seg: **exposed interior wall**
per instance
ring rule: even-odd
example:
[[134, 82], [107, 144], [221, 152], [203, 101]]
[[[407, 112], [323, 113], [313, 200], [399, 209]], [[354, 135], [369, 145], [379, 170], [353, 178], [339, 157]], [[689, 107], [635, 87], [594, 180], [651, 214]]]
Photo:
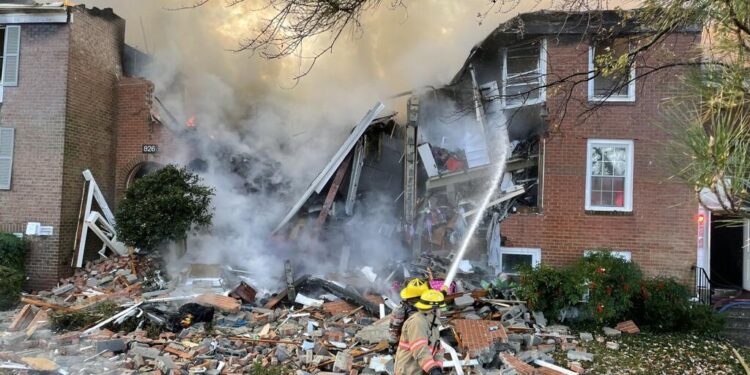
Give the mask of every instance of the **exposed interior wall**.
[[22, 24], [21, 29], [20, 60], [18, 87], [4, 87], [3, 102], [0, 106], [0, 126], [15, 128], [15, 144], [11, 186], [11, 190], [0, 190], [0, 231], [15, 232], [24, 232], [27, 222], [39, 222], [53, 227], [53, 236], [33, 237], [31, 250], [27, 255], [28, 287], [34, 289], [52, 285], [57, 282], [57, 265], [60, 260], [58, 252], [61, 240], [60, 217], [62, 190], [61, 186], [63, 158], [65, 114], [68, 62], [68, 40], [69, 30], [66, 24]]

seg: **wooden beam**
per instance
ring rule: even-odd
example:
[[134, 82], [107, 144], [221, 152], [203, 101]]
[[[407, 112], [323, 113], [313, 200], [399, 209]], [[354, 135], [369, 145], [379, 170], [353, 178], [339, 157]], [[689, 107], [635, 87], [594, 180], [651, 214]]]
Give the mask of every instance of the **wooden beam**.
[[340, 166], [335, 176], [327, 195], [322, 209], [316, 223], [316, 230], [319, 231], [324, 223], [329, 214], [337, 193], [353, 156], [349, 154]]

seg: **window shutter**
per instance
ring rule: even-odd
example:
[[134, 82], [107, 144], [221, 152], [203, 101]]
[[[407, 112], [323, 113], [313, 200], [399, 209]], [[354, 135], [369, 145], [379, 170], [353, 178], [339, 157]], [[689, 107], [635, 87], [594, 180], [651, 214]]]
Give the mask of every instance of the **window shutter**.
[[0, 128], [0, 190], [10, 190], [14, 142], [14, 128]]
[[2, 78], [3, 86], [18, 86], [19, 55], [20, 51], [20, 36], [21, 38], [20, 26], [7, 26], [5, 36], [5, 46], [3, 66], [3, 76]]

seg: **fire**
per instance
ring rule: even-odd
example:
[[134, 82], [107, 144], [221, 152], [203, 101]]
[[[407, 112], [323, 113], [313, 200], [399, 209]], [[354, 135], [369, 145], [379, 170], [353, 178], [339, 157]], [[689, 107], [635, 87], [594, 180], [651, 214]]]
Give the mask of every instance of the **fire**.
[[190, 119], [189, 117], [185, 123], [185, 125], [190, 128], [196, 127], [195, 126], [195, 116], [191, 116]]

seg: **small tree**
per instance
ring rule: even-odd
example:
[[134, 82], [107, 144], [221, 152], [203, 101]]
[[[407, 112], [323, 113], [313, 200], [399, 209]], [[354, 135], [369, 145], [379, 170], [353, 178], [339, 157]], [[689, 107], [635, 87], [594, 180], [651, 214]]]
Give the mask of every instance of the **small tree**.
[[168, 165], [158, 171], [140, 178], [126, 192], [123, 200], [119, 205], [115, 214], [118, 239], [130, 246], [134, 246], [144, 250], [152, 250], [166, 241], [180, 241], [185, 239], [189, 231], [210, 228], [213, 214], [210, 208], [211, 199], [214, 194], [214, 189], [201, 184], [201, 178], [183, 167]]

